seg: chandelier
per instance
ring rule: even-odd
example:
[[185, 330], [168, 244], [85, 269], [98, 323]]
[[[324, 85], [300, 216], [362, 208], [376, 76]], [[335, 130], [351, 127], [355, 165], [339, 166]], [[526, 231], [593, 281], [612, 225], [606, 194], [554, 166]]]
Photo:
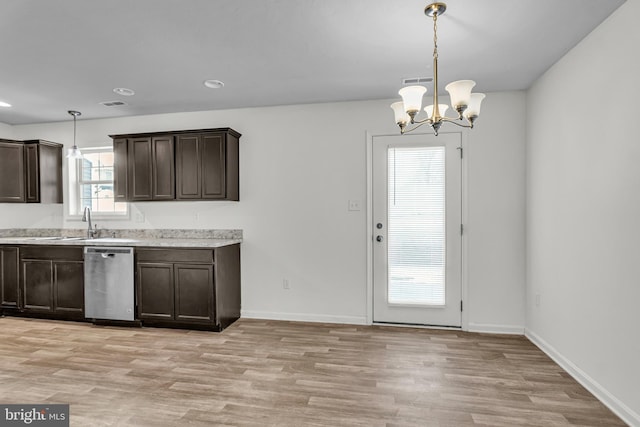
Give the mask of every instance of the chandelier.
[[[445, 104], [440, 104], [438, 98], [438, 57], [437, 18], [446, 11], [446, 3], [434, 3], [425, 7], [424, 14], [433, 18], [434, 47], [433, 54], [433, 104], [423, 108], [428, 117], [421, 119], [416, 118], [421, 109], [423, 96], [427, 91], [426, 87], [417, 85], [404, 87], [397, 92], [402, 96], [402, 101], [391, 104], [395, 117], [396, 124], [400, 127], [401, 134], [412, 131], [425, 124], [429, 124], [437, 137], [441, 125], [445, 122], [449, 122], [461, 127], [472, 128], [480, 112], [481, 101], [485, 98], [485, 94], [479, 93], [470, 93], [475, 84], [473, 80], [461, 80], [450, 83], [445, 87], [450, 96], [453, 109], [457, 112], [458, 118], [445, 117], [445, 113], [449, 106]], [[407, 125], [417, 125], [409, 130]], [[461, 121], [466, 118], [466, 123]]]

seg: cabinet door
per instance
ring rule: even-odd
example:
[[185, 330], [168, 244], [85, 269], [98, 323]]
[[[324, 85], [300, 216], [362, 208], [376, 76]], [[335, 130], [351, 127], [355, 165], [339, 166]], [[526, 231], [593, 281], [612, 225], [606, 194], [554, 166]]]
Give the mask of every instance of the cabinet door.
[[30, 203], [36, 203], [40, 201], [40, 186], [39, 163], [39, 148], [37, 144], [25, 145], [25, 155], [26, 177], [25, 187], [26, 191], [26, 201]]
[[54, 311], [57, 312], [75, 313], [82, 314], [84, 305], [84, 274], [82, 261], [53, 261], [53, 269]]
[[225, 139], [223, 134], [203, 134], [201, 146], [202, 190], [202, 199], [224, 199], [226, 196], [226, 184], [225, 180], [226, 174], [226, 164]]
[[176, 140], [176, 199], [182, 200], [189, 199], [200, 199], [202, 194], [201, 187], [201, 182], [200, 141], [200, 135], [179, 135]]
[[127, 200], [128, 196], [127, 185], [128, 181], [127, 158], [127, 150], [128, 146], [126, 137], [113, 140], [114, 162], [114, 170], [113, 174], [114, 182], [114, 200], [117, 202], [122, 202]]
[[[57, 144], [50, 143], [46, 141], [40, 141], [37, 145], [37, 156], [38, 160], [37, 169], [39, 175], [37, 181], [38, 193], [35, 198], [29, 198], [27, 202], [54, 203], [63, 203], [62, 180], [62, 147]], [[35, 144], [26, 145], [28, 154], [31, 147]], [[32, 172], [28, 172], [28, 176], [32, 175]], [[29, 169], [32, 164], [29, 162]]]
[[173, 136], [160, 136], [152, 138], [153, 174], [152, 200], [171, 200], [175, 199], [175, 188], [174, 149]]
[[2, 247], [0, 250], [0, 295], [1, 299], [0, 303], [3, 307], [18, 308], [19, 304], [18, 253], [18, 247]]
[[21, 261], [22, 284], [24, 308], [31, 311], [52, 312], [53, 308], [53, 270], [52, 261], [48, 260], [30, 260], [26, 259]]
[[172, 320], [174, 311], [174, 282], [173, 265], [166, 263], [147, 263], [137, 262], [138, 288], [138, 317], [141, 319]]
[[24, 145], [20, 143], [0, 142], [0, 202], [26, 202], [24, 181], [25, 177], [24, 164]]
[[174, 264], [175, 284], [175, 319], [181, 321], [210, 323], [215, 320], [214, 305], [213, 265]]
[[128, 145], [128, 187], [130, 200], [152, 200], [152, 176], [153, 172], [152, 163], [152, 142], [150, 137], [134, 138], [129, 140]]

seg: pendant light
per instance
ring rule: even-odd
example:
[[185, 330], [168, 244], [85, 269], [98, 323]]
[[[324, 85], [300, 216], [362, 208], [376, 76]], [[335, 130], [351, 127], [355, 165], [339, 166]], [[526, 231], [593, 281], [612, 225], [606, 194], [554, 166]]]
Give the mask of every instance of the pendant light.
[[82, 159], [83, 157], [81, 152], [76, 144], [76, 118], [81, 115], [81, 112], [72, 110], [69, 110], [68, 113], [73, 116], [74, 129], [73, 138], [73, 146], [68, 151], [67, 158], [72, 159]]
[[[449, 93], [453, 110], [457, 113], [457, 118], [444, 116], [449, 105], [439, 103], [438, 94], [438, 53], [437, 18], [446, 12], [446, 3], [432, 3], [425, 8], [424, 13], [433, 19], [433, 43], [434, 47], [433, 54], [433, 104], [423, 108], [428, 117], [421, 119], [417, 118], [422, 106], [422, 99], [428, 88], [421, 86], [405, 86], [398, 92], [403, 100], [390, 105], [394, 112], [396, 123], [400, 128], [402, 134], [412, 131], [425, 124], [430, 125], [437, 136], [442, 123], [451, 123], [460, 127], [473, 128], [474, 124], [480, 113], [481, 102], [485, 98], [485, 94], [479, 93], [470, 93], [475, 84], [473, 80], [460, 80], [448, 84], [445, 88]], [[412, 128], [408, 128], [409, 125], [416, 125]], [[466, 118], [466, 123], [460, 121]]]

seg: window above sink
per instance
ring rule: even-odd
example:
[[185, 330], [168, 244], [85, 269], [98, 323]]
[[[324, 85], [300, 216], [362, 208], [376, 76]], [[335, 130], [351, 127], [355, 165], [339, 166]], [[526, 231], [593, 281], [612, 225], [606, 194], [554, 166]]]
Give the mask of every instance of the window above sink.
[[81, 216], [85, 207], [91, 208], [93, 219], [128, 219], [128, 202], [115, 202], [113, 188], [113, 173], [114, 155], [112, 146], [104, 147], [82, 148], [83, 159], [69, 159], [68, 171], [69, 175], [69, 216], [73, 218]]

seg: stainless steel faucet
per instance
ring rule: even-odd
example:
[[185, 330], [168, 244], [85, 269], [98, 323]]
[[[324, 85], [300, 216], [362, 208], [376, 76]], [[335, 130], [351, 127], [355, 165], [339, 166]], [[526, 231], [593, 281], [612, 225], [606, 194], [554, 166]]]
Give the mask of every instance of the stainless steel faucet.
[[98, 231], [98, 230], [93, 228], [91, 217], [91, 210], [88, 206], [84, 208], [84, 212], [83, 214], [82, 221], [88, 223], [87, 234], [87, 239], [92, 239], [97, 235]]

